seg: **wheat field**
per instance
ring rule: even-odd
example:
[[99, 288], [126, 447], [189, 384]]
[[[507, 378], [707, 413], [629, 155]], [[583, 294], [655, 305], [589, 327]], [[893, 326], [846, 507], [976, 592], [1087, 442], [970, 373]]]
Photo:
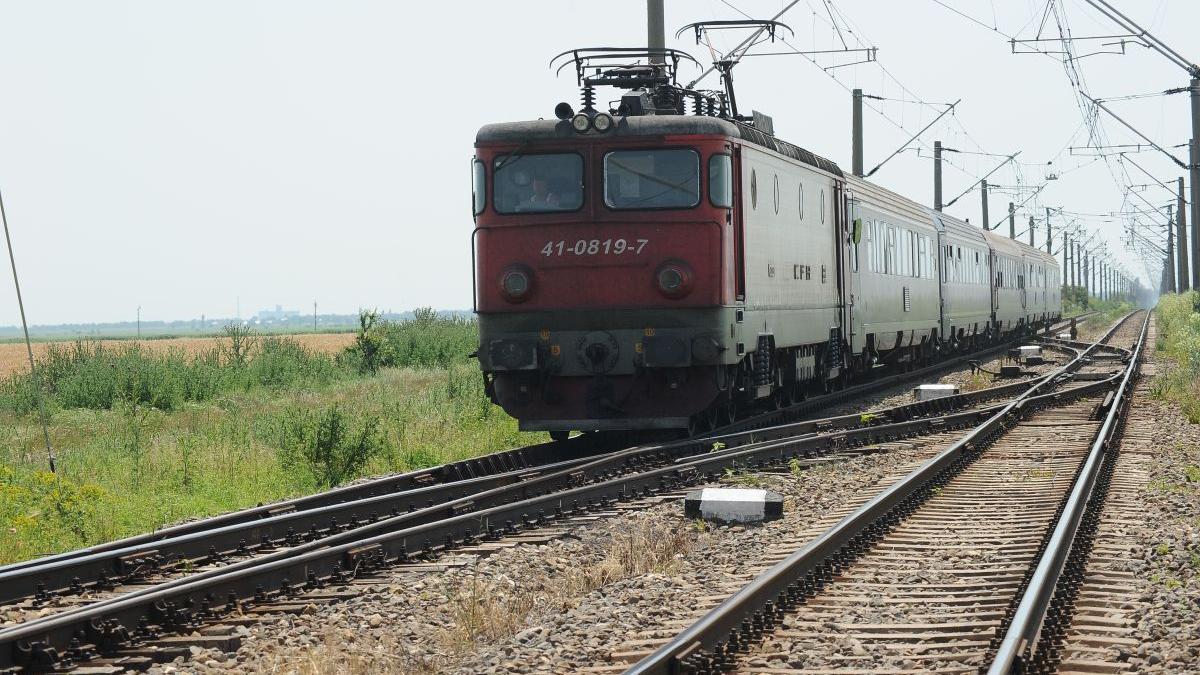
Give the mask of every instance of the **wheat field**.
[[[178, 350], [190, 355], [203, 352], [225, 341], [224, 337], [191, 337], [163, 339], [145, 340], [128, 339], [99, 341], [108, 346], [118, 347], [135, 344], [152, 351], [163, 351]], [[284, 336], [297, 342], [309, 350], [331, 354], [338, 352], [355, 341], [354, 333], [310, 333]], [[25, 344], [21, 342], [0, 343], [0, 378], [15, 372], [28, 369], [28, 358]], [[71, 340], [56, 343], [46, 342], [33, 343], [34, 357], [40, 357], [46, 350], [49, 344], [71, 345]]]

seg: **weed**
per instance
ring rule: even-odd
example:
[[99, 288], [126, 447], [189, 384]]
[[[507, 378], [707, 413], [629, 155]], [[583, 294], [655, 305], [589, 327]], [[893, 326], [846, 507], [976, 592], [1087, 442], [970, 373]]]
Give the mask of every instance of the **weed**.
[[798, 477], [803, 469], [803, 466], [799, 458], [792, 458], [788, 463], [789, 472], [794, 476]]
[[282, 465], [286, 468], [305, 471], [314, 478], [317, 487], [330, 487], [338, 485], [350, 478], [358, 476], [369, 461], [383, 452], [384, 442], [379, 429], [379, 418], [367, 416], [356, 422], [350, 419], [337, 403], [318, 413], [301, 410], [290, 410], [285, 413], [280, 423], [279, 438]]
[[693, 545], [691, 536], [679, 528], [640, 521], [613, 534], [599, 556], [571, 567], [542, 584], [526, 584], [504, 577], [484, 580], [475, 567], [462, 589], [451, 598], [454, 621], [442, 638], [449, 651], [460, 654], [478, 649], [480, 641], [495, 642], [509, 637], [524, 627], [535, 610], [566, 611], [590, 592], [617, 581], [650, 573], [663, 573], [673, 570]]
[[763, 484], [762, 478], [756, 473], [737, 469], [736, 467], [727, 467], [725, 470], [725, 476], [727, 480], [737, 485], [749, 488], [761, 488]]
[[231, 364], [236, 367], [244, 367], [248, 361], [258, 341], [258, 337], [250, 326], [234, 322], [230, 322], [223, 327], [224, 334], [228, 341], [227, 352]]
[[1183, 470], [1186, 481], [1190, 483], [1200, 483], [1200, 466], [1194, 465], [1186, 465]]

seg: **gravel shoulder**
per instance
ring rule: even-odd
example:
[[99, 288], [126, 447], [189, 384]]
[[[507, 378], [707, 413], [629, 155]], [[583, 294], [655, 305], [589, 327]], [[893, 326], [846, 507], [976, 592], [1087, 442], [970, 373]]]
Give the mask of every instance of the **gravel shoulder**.
[[1138, 561], [1132, 566], [1142, 584], [1141, 600], [1147, 605], [1138, 623], [1136, 638], [1141, 645], [1120, 656], [1138, 672], [1200, 673], [1200, 426], [1190, 424], [1176, 405], [1154, 398], [1154, 377], [1169, 367], [1151, 350], [1135, 393], [1134, 406], [1141, 410], [1142, 431], [1153, 439], [1148, 482], [1143, 486], [1142, 498], [1148, 526], [1136, 533]]
[[459, 555], [445, 561], [455, 565], [441, 572], [388, 572], [385, 579], [358, 587], [365, 592], [342, 603], [313, 605], [298, 615], [269, 617], [244, 629], [241, 648], [233, 655], [197, 650], [192, 661], [171, 664], [158, 672], [186, 671], [236, 673], [260, 672], [441, 673], [571, 672], [607, 661], [611, 652], [639, 631], [691, 617], [696, 597], [727, 592], [728, 579], [745, 571], [747, 562], [761, 558], [765, 549], [793, 532], [807, 531], [865, 498], [873, 486], [892, 479], [943, 445], [943, 438], [924, 443], [889, 443], [886, 451], [842, 458], [795, 472], [728, 476], [724, 485], [759, 485], [783, 493], [786, 499], [785, 518], [759, 526], [709, 526], [685, 518], [678, 500], [581, 525], [546, 543], [513, 545], [487, 556]]
[[[299, 673], [569, 672], [607, 662], [612, 651], [651, 629], [675, 630], [697, 610], [694, 598], [725, 592], [730, 578], [740, 575], [771, 546], [799, 532], [809, 537], [835, 514], [847, 511], [945, 444], [940, 441], [887, 443], [886, 451], [849, 456], [794, 472], [728, 476], [724, 484], [762, 486], [785, 494], [785, 518], [757, 527], [712, 527], [684, 518], [679, 500], [573, 526], [559, 536], [544, 542], [504, 545], [488, 555], [458, 555], [439, 561], [447, 567], [414, 571], [397, 568], [355, 588], [362, 593], [343, 602], [310, 604], [301, 614], [270, 616], [241, 628], [242, 645], [234, 655], [194, 648], [192, 659], [156, 667], [150, 672]], [[913, 384], [905, 384], [845, 407], [843, 414], [911, 402]], [[959, 384], [965, 391], [994, 386], [993, 378], [964, 369], [944, 374], [938, 382]], [[1055, 367], [1050, 364], [1032, 368], [1034, 377]], [[1002, 359], [992, 359], [983, 368], [997, 371]]]

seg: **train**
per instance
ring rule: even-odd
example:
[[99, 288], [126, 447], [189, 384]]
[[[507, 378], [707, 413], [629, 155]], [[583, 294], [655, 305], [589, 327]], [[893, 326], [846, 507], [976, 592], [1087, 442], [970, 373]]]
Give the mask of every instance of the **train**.
[[[560, 102], [554, 118], [489, 124], [477, 131], [472, 169], [474, 295], [480, 335], [478, 358], [488, 396], [529, 431], [546, 431], [559, 440], [573, 431], [681, 431], [692, 434], [729, 424], [748, 411], [786, 406], [880, 372], [910, 369], [1044, 329], [1062, 316], [1060, 268], [1051, 254], [964, 222], [843, 171], [836, 163], [776, 137], [769, 116], [736, 114], [733, 92], [694, 92], [677, 84], [670, 59], [632, 63], [622, 50], [617, 66], [596, 67], [593, 54], [572, 52], [583, 95], [582, 111]], [[623, 89], [619, 104], [603, 111], [595, 107], [595, 90], [604, 84]]]

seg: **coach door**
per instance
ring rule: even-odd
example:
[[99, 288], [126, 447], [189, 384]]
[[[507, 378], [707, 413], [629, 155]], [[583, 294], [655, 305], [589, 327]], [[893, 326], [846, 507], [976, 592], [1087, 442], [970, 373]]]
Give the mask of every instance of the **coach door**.
[[845, 189], [844, 185], [835, 185], [834, 190], [839, 236], [844, 245], [840, 247], [838, 264], [839, 304], [841, 308], [843, 333], [853, 355], [861, 351], [861, 331], [857, 321], [855, 306], [857, 290], [860, 286], [860, 255], [859, 244], [863, 235], [863, 225], [859, 210], [859, 202], [852, 191]]
[[741, 178], [743, 172], [741, 146], [734, 145], [731, 150], [733, 157], [733, 172], [732, 183], [734, 190], [732, 221], [734, 265], [734, 279], [736, 300], [744, 303], [746, 296], [745, 253], [743, 194]]

